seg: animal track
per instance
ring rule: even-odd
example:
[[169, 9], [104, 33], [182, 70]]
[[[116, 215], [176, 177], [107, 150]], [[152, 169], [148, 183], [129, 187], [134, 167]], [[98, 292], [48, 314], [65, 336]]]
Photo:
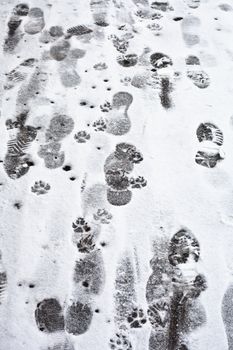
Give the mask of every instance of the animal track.
[[112, 215], [107, 210], [103, 209], [98, 209], [96, 213], [93, 214], [93, 218], [97, 221], [98, 221], [102, 224], [109, 224], [112, 219]]
[[74, 140], [75, 138], [76, 142], [81, 143], [86, 143], [90, 138], [90, 134], [89, 134], [85, 131], [81, 131], [77, 132], [74, 136]]
[[125, 334], [120, 333], [116, 333], [116, 334], [112, 339], [111, 337], [109, 343], [110, 349], [115, 350], [133, 350], [132, 345], [131, 343]]
[[144, 314], [143, 309], [135, 307], [134, 307], [132, 312], [128, 315], [127, 320], [127, 321], [130, 325], [131, 328], [141, 328], [147, 321], [146, 316]]
[[74, 223], [72, 225], [74, 232], [79, 233], [86, 233], [91, 231], [91, 229], [87, 222], [86, 222], [84, 218], [80, 217], [78, 217]]
[[139, 189], [146, 186], [147, 185], [147, 181], [143, 178], [145, 177], [140, 176], [136, 178], [131, 178], [130, 181], [131, 188], [137, 188]]
[[36, 181], [34, 185], [31, 187], [31, 191], [36, 194], [38, 195], [45, 194], [49, 191], [51, 187], [50, 186], [48, 183], [44, 183], [46, 182], [39, 180], [41, 181]]
[[100, 118], [99, 120], [95, 121], [92, 125], [95, 131], [105, 131], [107, 129], [107, 125], [104, 119]]

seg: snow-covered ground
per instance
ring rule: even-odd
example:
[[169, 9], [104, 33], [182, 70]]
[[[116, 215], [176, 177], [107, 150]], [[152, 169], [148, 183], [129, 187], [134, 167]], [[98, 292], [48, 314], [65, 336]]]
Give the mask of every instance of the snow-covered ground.
[[1, 25], [0, 38], [1, 42], [0, 197], [1, 218], [0, 223], [0, 350], [188, 350], [233, 350], [233, 101], [233, 4], [231, 0], [125, 0], [33, 0], [22, 3], [12, 0], [0, 0]]

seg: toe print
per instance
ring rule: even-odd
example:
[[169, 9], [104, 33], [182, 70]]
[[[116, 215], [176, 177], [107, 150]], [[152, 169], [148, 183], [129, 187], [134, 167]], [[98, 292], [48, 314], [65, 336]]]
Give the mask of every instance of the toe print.
[[84, 131], [78, 131], [74, 136], [75, 141], [78, 143], [86, 143], [89, 139], [90, 141], [90, 134], [83, 130]]
[[147, 319], [144, 313], [143, 309], [135, 307], [135, 309], [134, 307], [131, 313], [130, 312], [127, 318], [127, 322], [128, 322], [131, 328], [141, 328], [147, 321]]
[[90, 231], [91, 231], [91, 229], [87, 222], [86, 222], [84, 218], [80, 217], [78, 218], [77, 218], [75, 222], [72, 225], [74, 232], [79, 233], [86, 233]]
[[96, 213], [94, 214], [93, 215], [93, 216], [95, 220], [100, 222], [102, 224], [109, 224], [111, 221], [113, 217], [112, 214], [107, 211], [108, 210], [102, 209], [98, 209]]
[[109, 345], [110, 349], [115, 350], [132, 350], [133, 348], [131, 343], [127, 337], [127, 335], [120, 333], [116, 333], [115, 337], [111, 338], [110, 337]]
[[225, 262], [230, 259], [231, 237], [231, 128], [225, 130], [231, 114], [232, 75], [232, 54], [231, 44], [233, 4], [228, 0], [211, 1], [207, 0], [74, 0], [18, 2], [14, 0], [1, 0], [2, 38], [1, 140], [0, 171], [1, 213], [0, 250], [0, 337], [3, 350], [95, 350], [165, 350], [218, 349], [233, 348], [233, 289], [230, 269]]
[[31, 187], [31, 191], [36, 194], [38, 195], [45, 194], [49, 191], [51, 187], [50, 186], [48, 183], [44, 183], [46, 182], [39, 180], [41, 181], [36, 181], [34, 185]]

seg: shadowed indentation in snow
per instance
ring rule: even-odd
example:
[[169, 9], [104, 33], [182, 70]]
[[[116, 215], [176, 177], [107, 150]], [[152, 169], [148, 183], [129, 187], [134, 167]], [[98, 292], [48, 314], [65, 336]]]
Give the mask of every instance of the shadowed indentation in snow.
[[79, 285], [79, 292], [82, 293], [82, 292], [90, 294], [100, 294], [104, 286], [105, 280], [105, 276], [103, 259], [100, 250], [96, 250], [88, 254], [83, 258], [76, 261], [73, 278], [74, 282]]
[[118, 326], [120, 326], [126, 321], [129, 314], [129, 310], [133, 309], [136, 297], [135, 290], [135, 282], [134, 269], [130, 258], [127, 253], [119, 262], [117, 267], [115, 281], [115, 292], [114, 296], [115, 302], [115, 321]]
[[35, 319], [38, 327], [40, 331], [42, 331], [50, 333], [59, 331], [64, 330], [64, 322], [63, 311], [61, 306], [58, 300], [53, 298], [49, 298], [51, 299], [45, 299], [39, 303], [38, 303], [37, 307], [35, 311]]
[[68, 306], [68, 307], [65, 314], [65, 330], [69, 333], [75, 335], [80, 335], [86, 332], [89, 328], [92, 320], [93, 314], [93, 312], [91, 308], [88, 304], [83, 304], [79, 302], [74, 302], [72, 305]]
[[44, 16], [44, 15], [43, 11], [39, 8], [34, 7], [36, 8], [30, 8], [28, 15], [28, 20], [26, 24], [24, 25], [24, 29], [26, 33], [32, 35], [41, 32], [45, 25]]
[[231, 350], [233, 349], [233, 321], [232, 323], [233, 316], [233, 284], [230, 284], [227, 289], [224, 295], [222, 302], [222, 317], [228, 342], [228, 349]]
[[190, 16], [185, 17], [182, 22], [181, 24], [182, 32], [183, 39], [187, 47], [190, 47], [195, 45], [199, 43], [200, 41], [199, 33], [200, 29], [201, 28], [199, 28], [201, 24], [200, 19], [192, 15], [188, 15]]

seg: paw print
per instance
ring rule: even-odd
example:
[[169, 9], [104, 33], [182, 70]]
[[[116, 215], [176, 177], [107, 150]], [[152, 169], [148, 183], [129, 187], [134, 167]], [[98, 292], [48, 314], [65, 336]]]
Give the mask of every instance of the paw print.
[[90, 231], [91, 229], [88, 225], [86, 221], [82, 217], [78, 217], [74, 223], [72, 223], [72, 226], [74, 230], [74, 232], [79, 233], [86, 233]]
[[141, 328], [147, 321], [146, 316], [144, 314], [143, 310], [140, 308], [134, 307], [132, 312], [131, 312], [127, 318], [128, 323], [129, 323], [131, 328]]
[[146, 186], [147, 185], [147, 181], [143, 178], [145, 177], [139, 176], [136, 178], [131, 178], [130, 181], [131, 188], [139, 188], [139, 189]]
[[131, 82], [132, 78], [131, 80], [131, 77], [127, 76], [120, 80], [120, 81], [123, 85], [128, 86]]
[[112, 218], [112, 216], [107, 210], [103, 209], [99, 209], [98, 208], [97, 213], [93, 214], [93, 216], [96, 221], [100, 221], [101, 224], [109, 224]]
[[38, 194], [36, 195], [46, 194], [50, 189], [51, 188], [49, 184], [44, 182], [40, 180], [41, 181], [36, 181], [34, 185], [31, 188], [31, 190], [32, 192]]
[[90, 134], [89, 134], [85, 131], [81, 131], [77, 132], [74, 136], [74, 139], [79, 143], [86, 143], [86, 141], [90, 139]]
[[161, 31], [163, 28], [160, 24], [156, 23], [151, 23], [153, 24], [148, 24], [147, 28], [151, 30], [155, 35], [160, 35], [161, 33]]
[[121, 52], [122, 53], [126, 53], [127, 50], [129, 46], [129, 42], [127, 40], [118, 38], [118, 37], [114, 35], [112, 38], [112, 40], [113, 44], [117, 51]]
[[106, 101], [103, 105], [100, 105], [100, 108], [102, 112], [108, 112], [113, 109], [112, 108], [112, 107], [110, 102]]
[[167, 326], [169, 319], [169, 306], [168, 302], [161, 300], [159, 301], [154, 303], [150, 305], [147, 312], [148, 316], [148, 318], [153, 328], [159, 329], [164, 328]]
[[100, 70], [98, 71], [104, 70], [108, 68], [107, 64], [105, 62], [101, 62], [96, 64], [92, 67], [96, 70]]
[[148, 11], [138, 10], [135, 14], [136, 16], [141, 18], [142, 19], [149, 19], [150, 17], [150, 15]]
[[151, 15], [151, 19], [154, 20], [156, 19], [157, 20], [161, 19], [163, 16], [160, 12], [155, 12]]
[[107, 125], [104, 119], [102, 118], [98, 119], [100, 120], [95, 121], [92, 125], [93, 126], [95, 131], [105, 131], [105, 130], [107, 127]]
[[132, 350], [132, 345], [131, 343], [126, 336], [126, 335], [120, 333], [116, 333], [115, 337], [110, 339], [109, 343], [110, 349], [115, 350]]
[[94, 236], [92, 234], [88, 234], [81, 237], [81, 238], [77, 244], [78, 251], [82, 253], [89, 253], [94, 249], [95, 245], [95, 243], [93, 243]]
[[137, 164], [140, 163], [143, 159], [143, 157], [141, 153], [137, 151], [133, 151], [133, 153], [132, 151], [129, 157], [129, 161], [130, 159], [133, 163]]

